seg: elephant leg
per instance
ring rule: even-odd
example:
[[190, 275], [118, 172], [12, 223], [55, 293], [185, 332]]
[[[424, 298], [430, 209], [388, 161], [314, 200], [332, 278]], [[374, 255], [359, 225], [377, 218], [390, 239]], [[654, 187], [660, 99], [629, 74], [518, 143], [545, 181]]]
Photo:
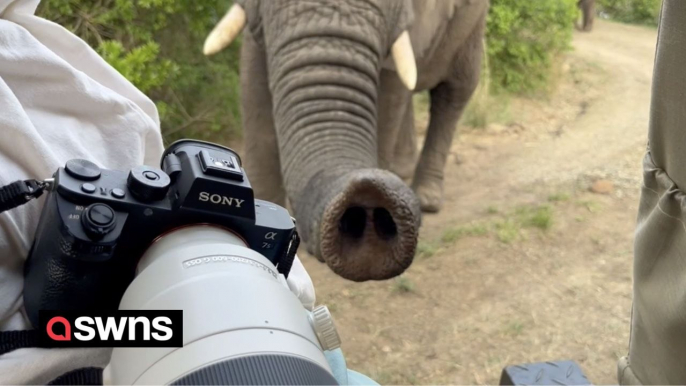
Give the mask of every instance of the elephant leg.
[[581, 4], [583, 16], [583, 24], [582, 29], [587, 32], [591, 31], [593, 27], [594, 18], [595, 14], [595, 0], [581, 0]]
[[393, 161], [391, 165], [391, 171], [407, 182], [411, 181], [416, 164], [417, 146], [414, 122], [414, 114], [412, 101], [411, 99], [406, 107], [401, 126], [398, 133]]
[[244, 131], [244, 149], [243, 154], [244, 166], [256, 198], [267, 200], [282, 206], [286, 206], [286, 195], [282, 178], [277, 138], [274, 123], [272, 109], [272, 97], [268, 85], [268, 74], [266, 68], [266, 60], [264, 52], [246, 31], [243, 41], [240, 67], [241, 78], [242, 116]]
[[393, 171], [397, 143], [399, 134], [406, 126], [404, 120], [408, 106], [411, 111], [412, 107], [412, 92], [404, 86], [395, 72], [391, 71], [383, 70], [381, 74], [381, 82], [379, 98], [378, 123], [378, 153], [379, 167], [388, 170]]
[[415, 173], [412, 186], [420, 201], [422, 211], [429, 212], [438, 212], [443, 206], [443, 191], [444, 169], [458, 121], [478, 84], [483, 50], [482, 37], [483, 24], [476, 28], [455, 57], [453, 71], [450, 78], [434, 87], [430, 93], [430, 120], [426, 138]]

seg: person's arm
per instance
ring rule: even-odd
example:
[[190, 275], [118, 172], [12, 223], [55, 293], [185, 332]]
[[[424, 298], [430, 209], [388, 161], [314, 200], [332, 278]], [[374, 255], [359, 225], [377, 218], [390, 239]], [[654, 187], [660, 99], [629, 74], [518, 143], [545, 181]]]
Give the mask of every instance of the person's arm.
[[[58, 25], [33, 15], [37, 1], [14, 0], [0, 3], [0, 184], [4, 185], [19, 180], [48, 178], [70, 158], [85, 158], [109, 168], [125, 169], [148, 162], [158, 162], [162, 151], [162, 143], [155, 105], [112, 68], [80, 39]], [[32, 242], [44, 198], [0, 214], [0, 331], [26, 330], [32, 327], [23, 313], [23, 266]], [[35, 348], [22, 348], [10, 351], [3, 345], [0, 355], [0, 384], [44, 384], [73, 369], [90, 366], [104, 366], [109, 360], [109, 349], [76, 349], [54, 350]]]
[[644, 182], [642, 188], [635, 242], [634, 273], [634, 293], [629, 356], [620, 360], [618, 377], [621, 384], [686, 384], [686, 286], [686, 185], [686, 0], [665, 0], [663, 4], [654, 70], [648, 150], [643, 161]]

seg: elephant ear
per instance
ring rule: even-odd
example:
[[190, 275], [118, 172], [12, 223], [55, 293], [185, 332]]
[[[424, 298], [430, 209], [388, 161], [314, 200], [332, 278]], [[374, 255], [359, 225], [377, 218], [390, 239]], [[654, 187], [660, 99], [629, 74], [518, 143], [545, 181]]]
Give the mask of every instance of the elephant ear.
[[392, 9], [392, 12], [388, 11], [386, 13], [393, 13], [392, 17], [388, 19], [393, 20], [393, 25], [389, 32], [390, 32], [389, 42], [391, 43], [395, 42], [402, 33], [410, 28], [414, 20], [414, 7], [413, 0], [389, 0], [387, 3], [387, 8]]
[[414, 7], [413, 0], [388, 0], [380, 2], [383, 12], [390, 27], [388, 31], [387, 42], [389, 51], [387, 57], [381, 62], [382, 68], [395, 71], [396, 67], [390, 51], [391, 47], [404, 32], [409, 30], [414, 20]]
[[262, 19], [259, 7], [260, 7], [261, 0], [235, 0], [235, 3], [241, 6], [244, 10], [246, 14], [247, 22], [246, 26], [254, 38], [259, 40], [262, 36]]
[[[407, 23], [400, 28], [396, 28], [398, 35], [404, 30], [407, 29], [409, 33], [415, 57], [418, 63], [429, 53], [438, 36], [442, 36], [445, 32], [449, 22], [457, 13], [460, 7], [477, 2], [487, 0], [402, 0], [408, 4], [405, 8], [405, 17], [401, 17], [399, 21]], [[395, 70], [393, 59], [389, 58], [384, 61], [383, 65], [384, 69]]]

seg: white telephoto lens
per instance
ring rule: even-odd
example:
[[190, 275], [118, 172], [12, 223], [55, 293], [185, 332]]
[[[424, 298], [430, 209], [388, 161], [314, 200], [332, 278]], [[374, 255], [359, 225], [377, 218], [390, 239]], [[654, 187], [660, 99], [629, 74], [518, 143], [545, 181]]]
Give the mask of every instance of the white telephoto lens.
[[137, 276], [126, 291], [120, 304], [120, 310], [183, 310], [183, 348], [114, 348], [111, 360], [102, 375], [106, 384], [336, 384], [335, 379], [322, 350], [331, 348], [328, 341], [319, 342], [323, 338], [321, 316], [313, 317], [289, 289], [284, 278], [270, 261], [259, 253], [248, 248], [242, 239], [230, 231], [207, 225], [197, 225], [178, 229], [159, 238], [146, 252], [139, 263]]

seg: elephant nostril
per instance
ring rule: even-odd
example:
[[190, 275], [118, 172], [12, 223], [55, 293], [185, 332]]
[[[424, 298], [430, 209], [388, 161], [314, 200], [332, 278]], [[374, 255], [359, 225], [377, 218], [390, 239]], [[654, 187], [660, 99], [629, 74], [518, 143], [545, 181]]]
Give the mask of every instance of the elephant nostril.
[[367, 220], [367, 215], [365, 209], [360, 207], [349, 207], [344, 213], [339, 222], [339, 228], [341, 233], [355, 239], [358, 239], [362, 237], [364, 233]]
[[394, 220], [392, 216], [388, 210], [384, 208], [375, 208], [373, 211], [373, 219], [374, 227], [378, 236], [384, 240], [389, 240], [397, 235], [397, 227]]

